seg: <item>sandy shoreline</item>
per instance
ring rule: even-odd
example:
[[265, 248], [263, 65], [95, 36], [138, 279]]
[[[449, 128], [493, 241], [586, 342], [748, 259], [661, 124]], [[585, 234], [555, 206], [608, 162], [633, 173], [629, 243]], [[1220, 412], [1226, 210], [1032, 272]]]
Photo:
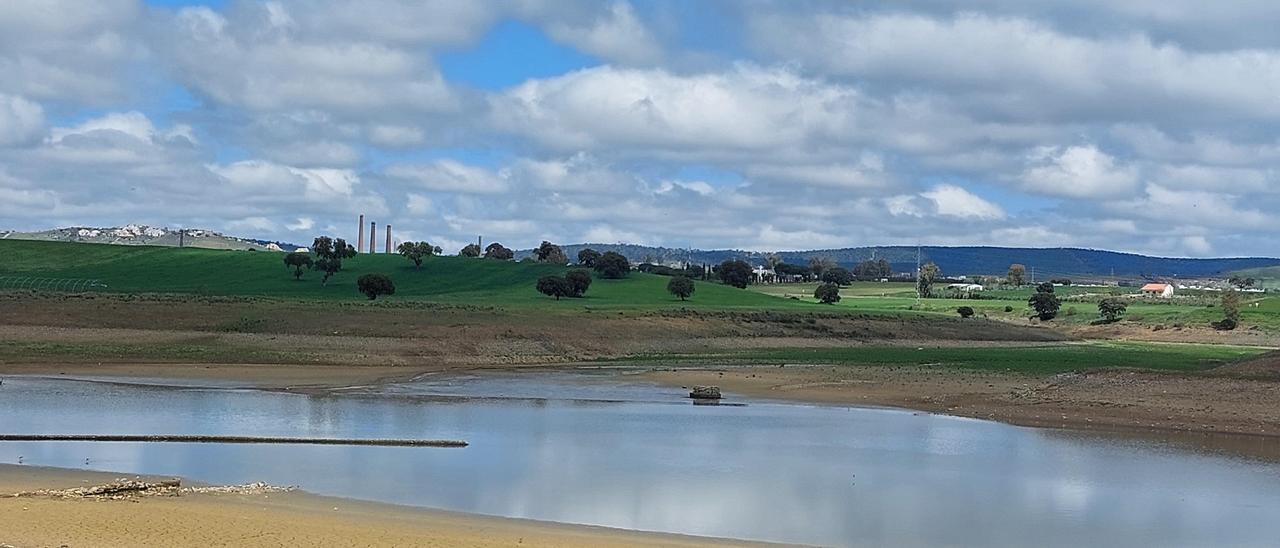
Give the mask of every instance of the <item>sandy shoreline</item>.
[[[0, 543], [19, 547], [38, 546], [110, 547], [136, 545], [183, 547], [188, 546], [477, 546], [731, 546], [752, 545], [746, 542], [484, 516], [328, 497], [296, 491], [253, 495], [205, 494], [123, 500], [69, 500], [49, 498], [0, 498]], [[33, 489], [78, 487], [100, 484], [131, 475], [15, 465], [0, 465], [0, 496]]]

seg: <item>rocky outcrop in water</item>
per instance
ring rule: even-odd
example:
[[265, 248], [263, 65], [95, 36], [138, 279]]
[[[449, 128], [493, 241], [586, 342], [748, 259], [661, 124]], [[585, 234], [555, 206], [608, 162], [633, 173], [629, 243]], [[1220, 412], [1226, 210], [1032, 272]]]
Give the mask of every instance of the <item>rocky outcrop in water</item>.
[[694, 386], [690, 392], [689, 397], [695, 399], [701, 399], [718, 400], [722, 397], [719, 387], [713, 386]]

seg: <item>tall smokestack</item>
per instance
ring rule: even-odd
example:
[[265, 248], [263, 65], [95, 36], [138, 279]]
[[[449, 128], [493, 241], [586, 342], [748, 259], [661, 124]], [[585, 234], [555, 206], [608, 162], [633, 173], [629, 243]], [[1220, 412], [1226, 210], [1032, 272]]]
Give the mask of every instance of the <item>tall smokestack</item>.
[[384, 250], [385, 253], [389, 254], [393, 252], [392, 227], [392, 225], [388, 224], [386, 226], [386, 242]]
[[371, 254], [376, 253], [376, 222], [370, 222], [369, 248], [368, 252]]
[[362, 253], [364, 249], [364, 215], [360, 213], [358, 224], [357, 251], [358, 252]]

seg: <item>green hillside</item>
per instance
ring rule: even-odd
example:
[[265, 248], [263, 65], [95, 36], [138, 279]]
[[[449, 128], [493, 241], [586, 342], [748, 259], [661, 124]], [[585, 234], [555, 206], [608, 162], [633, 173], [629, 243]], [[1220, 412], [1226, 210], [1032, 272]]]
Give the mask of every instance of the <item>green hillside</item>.
[[13, 287], [15, 277], [36, 277], [56, 279], [96, 279], [106, 286], [97, 290], [118, 293], [169, 293], [226, 296], [267, 296], [288, 298], [362, 300], [354, 281], [362, 274], [376, 272], [392, 276], [398, 291], [391, 299], [497, 306], [557, 306], [565, 308], [598, 307], [657, 308], [673, 306], [724, 308], [812, 308], [817, 306], [711, 283], [698, 282], [696, 295], [687, 303], [682, 303], [664, 291], [668, 278], [635, 272], [625, 280], [596, 280], [585, 298], [557, 302], [536, 292], [534, 286], [538, 277], [565, 272], [564, 266], [496, 261], [449, 256], [428, 258], [419, 270], [400, 255], [360, 255], [344, 262], [344, 269], [322, 287], [319, 273], [307, 272], [302, 281], [295, 281], [278, 253], [139, 246], [0, 240], [0, 288]]

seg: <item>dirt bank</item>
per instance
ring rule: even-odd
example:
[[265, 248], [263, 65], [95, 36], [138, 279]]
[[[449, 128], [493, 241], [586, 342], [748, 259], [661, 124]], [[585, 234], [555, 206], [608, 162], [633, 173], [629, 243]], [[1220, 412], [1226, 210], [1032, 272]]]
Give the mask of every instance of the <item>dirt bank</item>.
[[672, 386], [717, 385], [728, 391], [751, 396], [824, 403], [892, 406], [962, 416], [975, 417], [1031, 426], [1233, 433], [1280, 438], [1280, 382], [1217, 375], [1164, 373], [1118, 370], [1044, 376], [913, 366], [780, 366], [661, 370], [645, 373], [642, 377]]
[[[46, 497], [0, 498], [0, 543], [15, 546], [63, 546], [86, 547], [145, 546], [197, 547], [212, 546], [472, 546], [724, 546], [744, 543], [692, 537], [479, 516], [317, 496], [301, 492], [231, 492], [131, 498], [126, 500], [99, 500]], [[102, 484], [122, 476], [114, 474], [6, 465], [0, 465], [0, 495], [39, 489], [60, 489]]]

